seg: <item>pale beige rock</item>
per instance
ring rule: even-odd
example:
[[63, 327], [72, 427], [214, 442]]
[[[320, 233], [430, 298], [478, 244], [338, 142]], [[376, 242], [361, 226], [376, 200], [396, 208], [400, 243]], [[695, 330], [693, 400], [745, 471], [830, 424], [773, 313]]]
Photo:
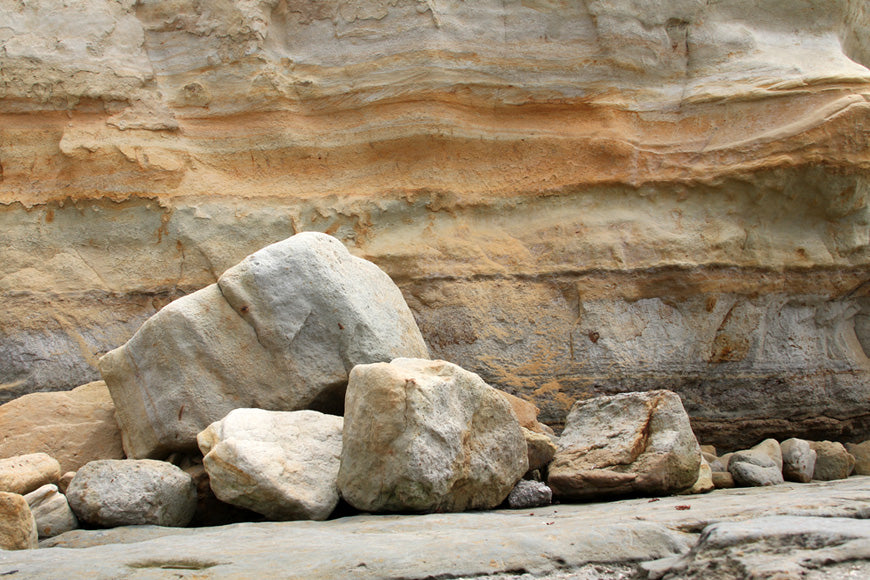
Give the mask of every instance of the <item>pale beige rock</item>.
[[47, 484], [24, 496], [35, 519], [39, 538], [47, 538], [56, 536], [74, 529], [78, 528], [78, 522], [64, 495], [60, 493], [57, 486], [52, 484]]
[[713, 473], [707, 460], [702, 457], [697, 481], [689, 488], [680, 492], [680, 494], [686, 495], [708, 493], [717, 487], [714, 482], [713, 477]]
[[855, 458], [855, 466], [852, 473], [855, 475], [870, 475], [870, 440], [859, 443], [845, 443], [846, 450]]
[[791, 438], [781, 443], [782, 456], [783, 460], [783, 475], [786, 480], [807, 483], [811, 481], [813, 477], [817, 454], [811, 447], [809, 442], [801, 439]]
[[124, 457], [120, 431], [114, 417], [115, 411], [109, 391], [103, 381], [97, 381], [76, 388], [67, 392], [45, 393], [32, 393], [0, 406], [0, 457], [4, 457], [41, 452], [48, 454], [59, 462], [62, 472], [74, 471], [87, 462], [98, 459], [120, 459]]
[[38, 547], [38, 538], [36, 522], [24, 497], [19, 494], [0, 491], [0, 550], [11, 550], [34, 549]]
[[60, 491], [65, 494], [68, 487], [72, 480], [75, 476], [75, 472], [71, 471], [63, 474], [57, 483], [57, 486]]
[[321, 233], [305, 232], [259, 250], [226, 271], [215, 284], [175, 301], [146, 322], [127, 343], [100, 358], [100, 368], [112, 394], [123, 435], [124, 449], [130, 457], [164, 457], [174, 451], [195, 451], [197, 434], [235, 408], [249, 407], [289, 411], [308, 408], [337, 412], [342, 408], [348, 373], [353, 365], [390, 360], [398, 356], [428, 357], [428, 350], [401, 293], [385, 273], [372, 263], [352, 256], [336, 238]]
[[14, 493], [22, 495], [33, 491], [46, 484], [58, 482], [61, 474], [59, 465], [56, 460], [44, 453], [35, 453], [0, 459], [0, 491]]
[[391, 362], [356, 366], [351, 372], [347, 394], [338, 485], [343, 498], [354, 507], [366, 511], [456, 511], [493, 508], [504, 500], [528, 468], [527, 448], [519, 423], [505, 398], [476, 375], [448, 362], [413, 359], [397, 359]]
[[522, 426], [522, 432], [526, 442], [528, 453], [528, 471], [540, 470], [548, 465], [552, 460], [557, 450], [557, 446], [553, 441], [550, 436], [530, 430]]
[[711, 477], [713, 484], [717, 489], [724, 488], [731, 488], [735, 487], [735, 482], [731, 473], [727, 471], [713, 471]]
[[855, 457], [848, 452], [842, 443], [829, 441], [811, 441], [810, 446], [817, 454], [813, 477], [816, 480], [827, 481], [846, 478], [850, 476], [855, 466], [856, 462]]
[[338, 504], [339, 496], [337, 481], [342, 445], [343, 418], [312, 411], [279, 412], [256, 409], [235, 409], [222, 420], [212, 424], [198, 435], [197, 440], [204, 457], [203, 464], [209, 475], [211, 488], [219, 500], [263, 514], [273, 520], [326, 519]]
[[673, 493], [690, 487], [698, 480], [701, 461], [700, 450], [679, 397], [671, 391], [653, 391], [644, 393], [630, 393], [579, 401], [573, 407], [559, 441], [556, 455], [549, 468], [548, 482], [555, 495], [568, 499], [588, 499], [633, 493], [659, 495]]
[[672, 388], [682, 393], [699, 438], [726, 449], [742, 448], [777, 433], [861, 438], [870, 431], [870, 383], [866, 361], [870, 340], [866, 271], [870, 263], [866, 193], [870, 15], [857, 0], [662, 2], [384, 2], [377, 0], [299, 2], [145, 2], [2, 0], [3, 28], [0, 61], [0, 238], [4, 251], [0, 271], [0, 401], [37, 390], [64, 389], [98, 378], [96, 357], [127, 340], [143, 321], [170, 300], [215, 282], [221, 272], [258, 248], [302, 230], [329, 231], [394, 277], [411, 304], [433, 352], [538, 405], [542, 421], [559, 426], [576, 399], [626, 389]]

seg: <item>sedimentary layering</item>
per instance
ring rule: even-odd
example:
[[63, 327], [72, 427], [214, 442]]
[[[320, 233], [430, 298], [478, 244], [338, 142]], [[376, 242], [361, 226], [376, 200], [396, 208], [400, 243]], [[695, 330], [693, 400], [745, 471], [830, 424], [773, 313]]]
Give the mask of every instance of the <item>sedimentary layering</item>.
[[126, 341], [143, 321], [171, 299], [213, 283], [224, 270], [258, 248], [302, 230], [327, 231], [386, 270], [401, 287], [434, 355], [479, 373], [491, 385], [534, 399], [548, 422], [561, 422], [574, 400], [596, 394], [667, 387], [680, 393], [700, 440], [747, 447], [765, 436], [864, 439], [870, 429], [870, 285], [866, 284], [870, 252], [870, 101], [870, 12], [860, 0], [667, 1], [589, 0], [585, 2], [416, 0], [171, 2], [0, 0], [0, 294], [0, 401], [33, 391], [67, 389], [97, 378], [97, 357]]

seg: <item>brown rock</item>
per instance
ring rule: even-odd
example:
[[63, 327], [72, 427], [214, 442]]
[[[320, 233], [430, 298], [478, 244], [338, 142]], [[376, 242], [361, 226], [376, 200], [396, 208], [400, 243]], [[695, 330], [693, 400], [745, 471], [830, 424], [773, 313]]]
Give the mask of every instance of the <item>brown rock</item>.
[[856, 462], [855, 457], [848, 452], [842, 443], [829, 441], [811, 441], [810, 446], [817, 454], [813, 476], [814, 480], [828, 481], [838, 479], [844, 479], [850, 476], [855, 466]]
[[553, 430], [548, 426], [538, 421], [538, 417], [540, 410], [532, 403], [502, 390], [496, 389], [507, 400], [518, 419], [520, 426], [531, 431], [547, 435], [554, 435]]
[[870, 475], [870, 440], [858, 444], [848, 443], [845, 446], [847, 451], [854, 456], [856, 461], [853, 473], [855, 475]]
[[713, 484], [716, 488], [731, 488], [735, 487], [735, 482], [733, 477], [730, 472], [724, 471], [714, 471], [711, 476]]
[[22, 495], [13, 493], [0, 492], [0, 550], [10, 550], [33, 549], [38, 548], [38, 538], [37, 525], [27, 502]]
[[0, 491], [9, 492], [23, 495], [31, 492], [47, 484], [56, 484], [60, 478], [60, 467], [56, 460], [44, 453], [36, 453], [0, 459]]
[[104, 381], [97, 381], [63, 392], [29, 394], [0, 406], [0, 458], [40, 452], [50, 455], [58, 461], [63, 472], [76, 470], [87, 462], [98, 459], [122, 459], [124, 455], [121, 444], [121, 434], [114, 417], [115, 409]]

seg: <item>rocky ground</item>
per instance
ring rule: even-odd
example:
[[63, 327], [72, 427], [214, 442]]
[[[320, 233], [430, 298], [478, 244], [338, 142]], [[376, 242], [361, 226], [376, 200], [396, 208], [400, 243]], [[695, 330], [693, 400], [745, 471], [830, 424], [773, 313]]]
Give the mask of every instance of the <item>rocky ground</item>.
[[77, 530], [43, 542], [39, 550], [0, 553], [0, 576], [18, 580], [28, 578], [150, 579], [157, 578], [383, 578], [400, 579], [493, 577], [498, 579], [675, 578], [811, 578], [866, 578], [870, 570], [870, 476], [830, 482], [721, 490], [702, 495], [631, 499], [601, 503], [552, 505], [546, 508], [446, 514], [377, 516], [361, 515], [321, 522], [249, 523], [218, 527], [189, 529], [143, 526], [98, 530]]

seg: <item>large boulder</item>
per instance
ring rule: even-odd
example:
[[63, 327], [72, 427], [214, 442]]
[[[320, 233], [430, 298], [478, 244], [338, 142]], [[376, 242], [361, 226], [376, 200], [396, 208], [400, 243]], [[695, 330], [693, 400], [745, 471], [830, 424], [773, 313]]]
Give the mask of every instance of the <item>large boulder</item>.
[[0, 406], [0, 457], [5, 457], [42, 452], [48, 454], [59, 462], [62, 472], [74, 471], [84, 464], [97, 459], [120, 459], [124, 457], [121, 441], [121, 434], [115, 418], [115, 409], [106, 384], [102, 381], [96, 381], [76, 388], [70, 391], [29, 394]]
[[337, 482], [342, 444], [343, 418], [314, 411], [279, 412], [256, 409], [236, 409], [220, 421], [214, 423], [198, 435], [199, 448], [204, 455], [203, 464], [209, 476], [211, 488], [219, 500], [260, 513], [273, 520], [327, 519], [339, 501]]
[[387, 361], [400, 356], [428, 357], [428, 351], [406, 302], [389, 277], [372, 263], [351, 255], [339, 240], [325, 234], [305, 232], [260, 250], [225, 272], [216, 284], [174, 301], [148, 320], [125, 345], [108, 353], [100, 361], [100, 368], [113, 396], [124, 438], [124, 448], [130, 457], [162, 457], [173, 451], [195, 451], [197, 434], [235, 408], [248, 407], [275, 410], [315, 409], [336, 412], [341, 410], [349, 371], [357, 364]]
[[360, 510], [380, 512], [427, 512], [493, 508], [504, 500], [528, 468], [527, 447], [518, 420], [505, 398], [477, 375], [448, 362], [413, 359], [398, 359], [391, 362], [356, 366], [351, 373], [347, 392], [339, 484], [340, 492], [347, 502]]
[[565, 428], [560, 438], [556, 455], [549, 467], [549, 485], [557, 496], [573, 499], [587, 499], [626, 494], [662, 495], [677, 492], [691, 486], [698, 480], [701, 461], [700, 449], [679, 396], [672, 392], [662, 390], [600, 397], [576, 402], [568, 415]]
[[10, 550], [33, 549], [38, 547], [38, 536], [36, 522], [26, 501], [22, 495], [14, 493], [0, 492], [0, 550]]
[[78, 522], [64, 495], [60, 493], [57, 486], [53, 484], [47, 484], [24, 496], [30, 508], [36, 522], [39, 538], [53, 537], [71, 530], [78, 528]]
[[99, 460], [88, 463], [78, 470], [67, 491], [67, 496], [70, 506], [81, 521], [100, 526], [109, 527], [146, 524], [179, 527], [187, 525], [194, 515], [197, 499], [195, 486], [191, 477], [179, 468], [167, 462], [146, 459], [142, 460]]
[[35, 490], [46, 484], [58, 482], [61, 475], [59, 463], [55, 459], [44, 453], [34, 453], [7, 458], [0, 460], [0, 492], [9, 492], [23, 495]]

